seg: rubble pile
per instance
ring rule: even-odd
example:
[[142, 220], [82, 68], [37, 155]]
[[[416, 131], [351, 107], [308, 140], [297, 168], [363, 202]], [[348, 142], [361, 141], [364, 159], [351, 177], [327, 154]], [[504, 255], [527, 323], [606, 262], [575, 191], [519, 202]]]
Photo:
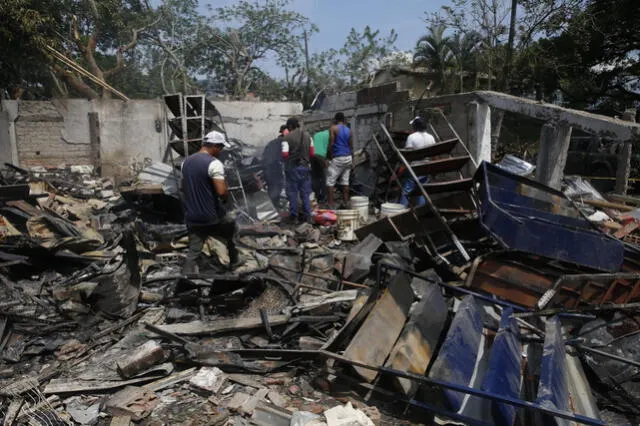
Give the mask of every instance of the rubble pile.
[[[74, 189], [99, 180], [65, 171], [43, 173], [11, 170], [3, 173], [3, 183], [28, 183], [32, 195], [1, 203], [0, 256], [2, 299], [2, 410], [7, 424], [127, 424], [144, 420], [145, 424], [225, 424], [232, 418], [266, 424], [315, 421], [333, 424], [381, 422], [381, 413], [348, 393], [328, 395], [329, 381], [319, 373], [316, 356], [283, 360], [263, 354], [258, 357], [230, 352], [234, 350], [319, 350], [342, 330], [364, 285], [338, 279], [345, 257], [344, 244], [335, 241], [331, 227], [315, 228], [307, 224], [289, 229], [272, 226], [241, 226], [237, 238], [241, 248], [242, 266], [231, 273], [217, 266], [227, 260], [224, 244], [211, 239], [204, 250], [211, 260], [199, 277], [185, 277], [180, 273], [187, 241], [185, 226], [154, 214], [138, 199], [128, 202], [119, 196], [80, 198]], [[325, 248], [333, 241], [338, 250]]]
[[[634, 242], [635, 208], [617, 208], [599, 194], [574, 191], [570, 181], [565, 195], [485, 163], [476, 174], [478, 210], [449, 209], [456, 217], [449, 225], [471, 256], [468, 260], [423, 225], [433, 219], [424, 207], [395, 216], [375, 218], [355, 231], [360, 241], [341, 241], [334, 221], [287, 226], [259, 219], [259, 213], [239, 210], [237, 241], [242, 263], [230, 272], [225, 245], [214, 239], [207, 241], [199, 275], [181, 273], [188, 242], [171, 169], [151, 165], [141, 172], [142, 179], [115, 187], [111, 181], [95, 177], [90, 170], [29, 171], [10, 166], [2, 171], [0, 193], [0, 408], [5, 424], [180, 425], [357, 425], [458, 423], [467, 424], [552, 424], [553, 419], [588, 424], [637, 422], [637, 316], [640, 277]], [[629, 231], [619, 240], [591, 227], [592, 207], [602, 208], [608, 219], [596, 221], [601, 228], [614, 235], [613, 220]], [[556, 240], [551, 233], [537, 235], [543, 244], [533, 244], [537, 220], [556, 233], [571, 232]], [[594, 242], [591, 247], [578, 247], [581, 238]], [[576, 253], [562, 249], [568, 240]], [[263, 194], [258, 184], [249, 195]], [[505, 228], [512, 222], [529, 228]], [[587, 253], [605, 246], [609, 252]], [[486, 206], [499, 206], [498, 215]]]

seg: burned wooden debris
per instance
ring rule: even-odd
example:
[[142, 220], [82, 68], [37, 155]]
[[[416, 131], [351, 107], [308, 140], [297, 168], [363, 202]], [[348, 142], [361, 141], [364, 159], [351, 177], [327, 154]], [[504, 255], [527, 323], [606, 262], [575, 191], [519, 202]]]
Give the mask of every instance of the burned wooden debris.
[[[380, 184], [372, 197], [376, 207], [398, 189], [388, 178], [399, 161], [417, 177], [430, 174], [432, 179], [407, 196], [424, 196], [427, 204], [389, 216], [363, 215], [354, 233], [360, 241], [341, 241], [332, 219], [313, 225], [282, 226], [269, 211], [253, 208], [262, 195], [260, 177], [249, 154], [229, 159], [236, 169], [239, 232], [236, 237], [243, 264], [231, 271], [222, 266], [229, 261], [224, 244], [208, 240], [199, 274], [181, 273], [188, 241], [172, 166], [148, 165], [135, 181], [118, 184], [93, 176], [90, 170], [35, 171], [9, 166], [1, 174], [0, 201], [0, 403], [4, 424], [181, 424], [371, 424], [449, 422], [508, 425], [567, 423], [601, 425], [611, 412], [637, 422], [637, 317], [640, 295], [640, 249], [633, 238], [640, 228], [639, 201], [629, 197], [606, 198], [590, 187], [567, 180], [564, 193], [492, 164], [478, 164], [441, 113], [431, 122], [438, 142], [421, 153], [402, 150], [403, 134], [381, 127], [374, 141], [389, 167], [379, 168]], [[217, 111], [200, 99], [174, 96], [166, 99], [169, 108], [175, 107], [172, 129], [181, 138], [168, 149], [190, 151], [200, 129], [181, 127], [182, 108], [202, 111], [202, 126], [213, 126]]]

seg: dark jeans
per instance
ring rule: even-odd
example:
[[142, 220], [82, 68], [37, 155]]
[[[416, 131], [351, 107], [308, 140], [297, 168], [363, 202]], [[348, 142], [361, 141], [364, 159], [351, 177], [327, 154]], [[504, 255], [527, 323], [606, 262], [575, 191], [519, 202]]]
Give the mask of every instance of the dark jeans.
[[326, 175], [325, 158], [321, 156], [317, 155], [311, 159], [311, 173], [312, 189], [316, 196], [317, 201], [320, 203], [325, 203], [327, 199]]
[[214, 225], [204, 226], [188, 226], [188, 233], [189, 243], [188, 252], [183, 271], [187, 273], [197, 272], [198, 261], [201, 255], [205, 240], [209, 237], [220, 237], [225, 239], [230, 259], [231, 264], [237, 262], [238, 258], [238, 253], [233, 239], [237, 228], [234, 220], [233, 220], [226, 215], [219, 224]]
[[308, 167], [300, 166], [290, 169], [286, 169], [286, 192], [290, 207], [289, 208], [290, 217], [298, 217], [298, 197], [302, 198], [303, 209], [307, 219], [311, 218], [311, 205], [310, 201], [311, 185], [310, 171]]
[[[398, 202], [406, 207], [409, 207], [409, 201], [408, 196], [417, 188], [417, 184], [411, 177], [403, 178], [402, 185], [402, 191], [401, 195]], [[426, 204], [426, 200], [424, 196], [420, 195], [417, 201], [417, 206], [421, 206]], [[426, 176], [419, 176], [418, 178], [421, 184], [425, 185], [428, 181], [428, 177]]]
[[275, 208], [278, 209], [280, 206], [280, 195], [284, 185], [284, 181], [282, 169], [282, 162], [272, 163], [265, 167], [263, 173], [267, 186], [267, 192]]

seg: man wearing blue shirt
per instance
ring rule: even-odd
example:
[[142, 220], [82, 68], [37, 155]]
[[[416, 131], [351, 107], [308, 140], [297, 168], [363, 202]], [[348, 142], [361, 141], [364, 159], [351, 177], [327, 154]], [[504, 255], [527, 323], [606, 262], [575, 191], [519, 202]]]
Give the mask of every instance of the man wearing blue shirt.
[[339, 182], [343, 187], [343, 200], [345, 205], [348, 205], [349, 197], [349, 184], [350, 174], [353, 162], [353, 139], [351, 129], [345, 125], [345, 115], [341, 112], [337, 112], [334, 118], [335, 123], [330, 129], [330, 136], [329, 147], [327, 151], [327, 158], [331, 160], [328, 169], [327, 183], [328, 191], [328, 200], [329, 208], [334, 209], [334, 197], [335, 185]]

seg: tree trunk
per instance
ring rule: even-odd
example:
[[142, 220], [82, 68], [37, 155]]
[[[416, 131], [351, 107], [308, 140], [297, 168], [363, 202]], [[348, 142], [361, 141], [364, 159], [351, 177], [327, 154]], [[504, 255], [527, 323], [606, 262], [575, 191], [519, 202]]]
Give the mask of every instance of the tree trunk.
[[243, 92], [244, 88], [244, 73], [240, 72], [239, 71], [236, 78], [236, 82], [234, 90], [234, 97], [235, 97], [241, 100], [245, 97]]
[[506, 56], [506, 60], [504, 68], [502, 82], [501, 86], [502, 91], [506, 92], [509, 90], [511, 73], [513, 58], [514, 43], [518, 0], [512, 0], [511, 11], [510, 30], [509, 28], [508, 42]]
[[79, 93], [85, 96], [86, 98], [91, 100], [99, 97], [98, 93], [94, 90], [79, 77], [72, 73], [71, 71], [65, 70], [61, 67], [57, 65], [54, 65], [53, 70], [58, 78], [62, 79]]
[[492, 82], [493, 78], [493, 61], [492, 57], [493, 53], [489, 52], [488, 56], [487, 73], [488, 82], [487, 83], [487, 88], [488, 90], [492, 90], [492, 86], [493, 86]]

